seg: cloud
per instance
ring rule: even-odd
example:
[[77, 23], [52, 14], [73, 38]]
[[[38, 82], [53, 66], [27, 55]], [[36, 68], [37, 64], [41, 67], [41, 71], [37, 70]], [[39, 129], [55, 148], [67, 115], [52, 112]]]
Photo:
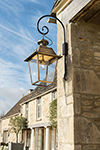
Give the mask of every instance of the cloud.
[[[16, 63], [11, 62], [0, 58], [0, 79], [1, 87], [25, 87], [27, 84], [29, 80], [30, 79], [26, 79], [26, 74], [28, 74], [28, 70], [27, 69], [29, 68], [25, 69], [27, 66], [26, 67], [23, 61], [23, 65], [19, 63], [18, 64]], [[25, 81], [26, 83], [26, 84], [24, 83]]]
[[[19, 24], [18, 31], [17, 32], [6, 27], [2, 25], [0, 25], [0, 52], [2, 55], [0, 57], [3, 57], [3, 55], [5, 60], [7, 57], [7, 61], [11, 56], [12, 58], [11, 62], [13, 59], [13, 61], [16, 60], [19, 64], [19, 61], [23, 62], [25, 58], [33, 52], [33, 51], [37, 46], [36, 42], [37, 40], [37, 35], [35, 35], [35, 39], [36, 37], [35, 41], [33, 35], [32, 37], [32, 32], [26, 28], [24, 28], [20, 25]], [[34, 32], [33, 33], [34, 35]]]
[[[28, 64], [24, 63], [24, 59], [32, 53], [33, 51], [37, 46], [36, 42], [43, 37], [39, 34], [36, 28], [38, 19], [45, 14], [47, 14], [51, 6], [47, 4], [53, 3], [51, 1], [47, 0], [39, 0], [41, 1], [35, 0], [28, 0], [30, 1], [24, 0], [9, 0], [11, 1], [5, 0], [0, 0], [0, 103], [0, 111], [2, 105], [2, 110], [5, 110], [5, 112], [11, 108], [22, 96], [24, 94], [26, 94], [29, 88], [33, 88], [35, 87], [31, 85], [30, 78], [28, 68]], [[54, 34], [55, 30], [54, 25], [49, 25], [51, 30], [48, 36], [52, 39], [53, 36], [53, 41], [55, 40], [54, 37], [55, 38]], [[43, 20], [42, 24], [45, 25], [45, 24], [47, 20]]]
[[15, 64], [12, 62], [5, 60], [4, 60], [0, 58], [0, 70], [1, 68], [0, 73], [0, 115], [3, 111], [5, 113], [10, 109], [11, 109], [16, 102], [24, 95], [28, 93], [28, 89], [31, 88], [30, 84], [29, 84], [30, 82], [28, 70], [25, 68], [28, 68], [22, 65], [16, 64]]
[[40, 1], [34, 0], [28, 0], [31, 2], [35, 3], [40, 4]]
[[[0, 24], [0, 27], [16, 35], [26, 39], [34, 43], [36, 43], [36, 42], [29, 38], [23, 35], [12, 30]], [[29, 34], [29, 33], [28, 32], [28, 34]]]
[[18, 12], [25, 10], [24, 9], [23, 5], [19, 2], [17, 0], [11, 1], [13, 0], [7, 1], [9, 0], [2, 0], [4, 1], [0, 0], [0, 9], [6, 12], [10, 15], [12, 15], [13, 12], [14, 14], [18, 15]]
[[8, 109], [9, 111], [10, 105], [6, 103], [9, 101], [6, 102], [0, 98], [0, 116], [5, 114], [6, 112], [7, 114]]
[[41, 2], [41, 0], [40, 1], [36, 0], [29, 0], [29, 1], [42, 6], [42, 7], [45, 6], [45, 7], [48, 6], [46, 2], [45, 4], [45, 1]]
[[5, 113], [9, 112], [7, 111], [10, 110], [13, 105], [15, 105], [15, 103], [24, 95], [22, 94], [26, 94], [28, 92], [23, 88], [0, 88], [0, 114], [2, 114], [2, 112]]

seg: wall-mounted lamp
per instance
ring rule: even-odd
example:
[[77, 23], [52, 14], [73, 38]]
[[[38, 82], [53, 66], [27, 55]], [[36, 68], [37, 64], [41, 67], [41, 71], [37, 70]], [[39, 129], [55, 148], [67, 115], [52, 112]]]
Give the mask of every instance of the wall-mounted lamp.
[[67, 80], [66, 76], [67, 72], [66, 59], [67, 54], [68, 56], [68, 44], [66, 43], [65, 36], [65, 29], [63, 23], [56, 17], [54, 17], [50, 15], [45, 15], [43, 16], [38, 20], [37, 25], [37, 29], [43, 36], [42, 40], [38, 41], [39, 47], [36, 49], [34, 51], [29, 57], [24, 60], [27, 61], [29, 65], [30, 76], [32, 85], [41, 85], [43, 84], [39, 84], [42, 82], [47, 84], [48, 83], [52, 83], [54, 82], [57, 66], [57, 62], [60, 57], [61, 59], [61, 56], [58, 56], [54, 51], [52, 48], [46, 46], [50, 43], [48, 41], [44, 39], [44, 37], [47, 33], [48, 35], [49, 30], [47, 26], [43, 26], [42, 28], [42, 32], [43, 31], [45, 27], [47, 31], [45, 33], [41, 32], [39, 28], [39, 24], [40, 20], [46, 17], [53, 18], [54, 18], [54, 19], [59, 21], [63, 28], [64, 34], [63, 53], [63, 54], [65, 57], [65, 70], [64, 79]]

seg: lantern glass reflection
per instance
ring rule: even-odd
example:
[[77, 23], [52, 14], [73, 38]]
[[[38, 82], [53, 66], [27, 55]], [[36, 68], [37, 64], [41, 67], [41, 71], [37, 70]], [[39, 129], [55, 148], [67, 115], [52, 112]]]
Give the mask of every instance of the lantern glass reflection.
[[39, 80], [39, 82], [43, 82], [52, 83], [54, 79], [56, 66], [57, 64], [57, 60], [55, 59], [53, 58], [55, 57], [43, 55], [41, 54], [39, 54], [33, 57], [32, 58], [28, 63], [29, 63], [30, 75], [32, 84], [35, 83], [37, 83]]
[[56, 58], [55, 60], [54, 57], [50, 56], [42, 55], [40, 56], [39, 54], [39, 58], [43, 58], [42, 59], [42, 61], [39, 59], [39, 67], [40, 81], [44, 81], [43, 82], [47, 81], [47, 83], [52, 83], [54, 79], [56, 66], [57, 62]]
[[33, 59], [28, 62], [30, 74], [31, 82], [32, 83], [36, 82], [38, 79], [38, 74], [37, 61], [37, 56], [36, 56], [32, 58]]

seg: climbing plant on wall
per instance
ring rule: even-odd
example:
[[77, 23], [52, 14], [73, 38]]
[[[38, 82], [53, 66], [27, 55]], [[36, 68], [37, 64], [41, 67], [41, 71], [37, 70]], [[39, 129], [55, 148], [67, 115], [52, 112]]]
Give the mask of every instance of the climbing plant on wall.
[[52, 127], [53, 128], [57, 128], [57, 99], [53, 100], [50, 104], [49, 109], [49, 117], [50, 123]]

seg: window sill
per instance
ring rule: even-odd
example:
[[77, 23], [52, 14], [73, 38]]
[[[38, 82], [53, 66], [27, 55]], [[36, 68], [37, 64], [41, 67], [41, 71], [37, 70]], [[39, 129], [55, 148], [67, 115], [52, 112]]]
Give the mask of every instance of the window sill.
[[41, 118], [37, 118], [36, 121], [41, 121], [43, 119]]

